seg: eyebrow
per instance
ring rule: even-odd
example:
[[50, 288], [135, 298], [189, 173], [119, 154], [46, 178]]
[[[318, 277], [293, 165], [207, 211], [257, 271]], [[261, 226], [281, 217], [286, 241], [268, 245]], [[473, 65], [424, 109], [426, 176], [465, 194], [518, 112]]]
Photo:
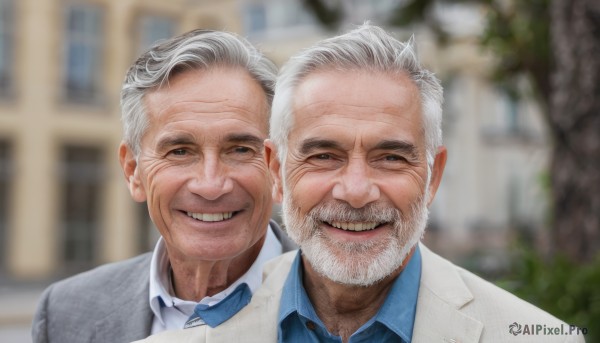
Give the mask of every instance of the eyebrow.
[[[373, 147], [376, 150], [381, 150], [396, 151], [415, 159], [419, 156], [418, 150], [414, 144], [405, 141], [397, 140], [383, 140]], [[300, 152], [305, 155], [315, 150], [322, 149], [342, 149], [341, 145], [335, 141], [326, 139], [314, 138], [310, 138], [303, 141], [300, 146]]]
[[187, 135], [179, 135], [175, 136], [168, 136], [163, 138], [158, 141], [157, 146], [158, 151], [160, 151], [169, 148], [173, 146], [184, 145], [188, 145], [193, 144], [194, 141], [192, 137], [190, 137]]
[[323, 139], [315, 138], [310, 138], [303, 141], [300, 146], [300, 153], [304, 155], [308, 154], [313, 151], [319, 149], [341, 149], [341, 146], [336, 142], [332, 140]]
[[[192, 136], [186, 135], [176, 135], [172, 136], [168, 136], [163, 138], [157, 143], [157, 147], [160, 151], [169, 148], [173, 146], [184, 145], [190, 145], [195, 144], [195, 140]], [[264, 140], [257, 136], [250, 134], [240, 133], [231, 133], [233, 134], [226, 135], [224, 141], [231, 143], [242, 143], [249, 144], [253, 145], [257, 147], [262, 147]]]
[[225, 137], [225, 141], [232, 143], [244, 143], [254, 145], [258, 147], [262, 147], [263, 145], [264, 139], [261, 138], [252, 134], [241, 133], [234, 133], [230, 134]]

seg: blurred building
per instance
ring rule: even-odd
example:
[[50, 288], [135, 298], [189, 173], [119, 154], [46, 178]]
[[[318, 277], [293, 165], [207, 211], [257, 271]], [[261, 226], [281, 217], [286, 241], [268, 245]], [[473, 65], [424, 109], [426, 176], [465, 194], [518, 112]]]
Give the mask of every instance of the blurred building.
[[[297, 0], [0, 0], [0, 275], [17, 280], [51, 279], [74, 273], [105, 262], [124, 259], [150, 249], [156, 238], [144, 206], [130, 200], [117, 158], [117, 148], [121, 138], [119, 91], [126, 70], [136, 56], [154, 41], [200, 27], [234, 31], [246, 36], [280, 64], [292, 53], [327, 35]], [[545, 136], [538, 111], [531, 103], [514, 101], [486, 81], [491, 58], [481, 54], [474, 38], [481, 28], [481, 15], [477, 9], [446, 8], [455, 43], [442, 49], [425, 29], [416, 33], [420, 53], [424, 60], [442, 79], [446, 87], [445, 142], [449, 150], [449, 160], [442, 186], [432, 209], [431, 232], [444, 239], [431, 242], [443, 248], [458, 246], [464, 253], [488, 240], [501, 248], [511, 228], [517, 225], [536, 227], [544, 221], [544, 191], [539, 182], [547, 159]], [[387, 0], [371, 1], [344, 1], [349, 17], [346, 25], [384, 17], [396, 2]], [[407, 39], [412, 32], [397, 30], [399, 38]]]
[[0, 265], [4, 273], [18, 279], [36, 279], [65, 275], [108, 261], [123, 259], [148, 249], [148, 221], [143, 207], [130, 201], [117, 158], [117, 149], [121, 136], [119, 101], [120, 86], [128, 67], [136, 56], [153, 42], [197, 27], [220, 28], [241, 31], [240, 12], [236, 1], [142, 0], [0, 0]]

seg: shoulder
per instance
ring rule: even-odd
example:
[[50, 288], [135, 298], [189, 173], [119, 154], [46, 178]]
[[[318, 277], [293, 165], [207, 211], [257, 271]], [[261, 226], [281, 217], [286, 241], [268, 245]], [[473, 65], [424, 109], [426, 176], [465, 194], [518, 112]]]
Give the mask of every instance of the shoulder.
[[103, 265], [93, 269], [70, 277], [52, 284], [43, 293], [38, 308], [38, 312], [43, 307], [47, 311], [53, 310], [54, 313], [60, 309], [67, 311], [91, 304], [101, 309], [103, 304], [113, 303], [115, 298], [142, 290], [148, 287], [146, 280], [149, 276], [151, 254], [147, 253], [127, 260]]
[[[105, 293], [109, 290], [115, 288], [124, 287], [132, 280], [147, 277], [149, 273], [151, 254], [147, 253], [127, 260], [113, 263], [105, 264], [85, 272], [80, 273], [52, 284], [46, 291], [51, 292], [55, 295], [62, 294], [72, 296], [78, 294], [89, 296], [90, 292]], [[87, 293], [78, 293], [84, 291]]]
[[501, 337], [513, 339], [520, 334], [522, 339], [529, 337], [530, 341], [536, 340], [547, 342], [577, 341], [582, 338], [571, 332], [573, 327], [549, 313], [495, 285], [460, 267], [456, 267], [458, 272], [473, 295], [473, 301], [465, 306], [464, 312], [484, 324], [482, 337], [491, 340]]
[[[546, 328], [557, 328], [564, 332], [569, 330], [570, 326], [547, 312], [523, 300], [501, 288], [462, 268], [455, 265], [421, 246], [421, 250], [423, 258], [421, 286], [419, 297], [437, 298], [436, 302], [420, 302], [424, 304], [445, 304], [471, 319], [482, 324], [481, 341], [504, 339], [515, 339], [514, 333], [510, 332], [512, 326], [519, 328], [541, 327], [542, 332]], [[558, 341], [576, 337], [563, 335], [561, 338], [554, 337]], [[440, 310], [430, 308], [418, 310], [427, 312]], [[544, 339], [553, 337], [537, 336]]]
[[466, 306], [473, 313], [483, 318], [492, 317], [488, 319], [503, 317], [516, 319], [517, 317], [521, 320], [525, 321], [560, 324], [562, 322], [553, 316], [539, 308], [523, 300], [503, 289], [460, 267], [454, 266], [462, 279], [473, 294], [473, 301]]
[[148, 296], [148, 282], [151, 254], [149, 253], [123, 261], [104, 265], [57, 282], [51, 285], [44, 291], [38, 304], [32, 325], [32, 334], [35, 341], [46, 341], [51, 338], [65, 337], [79, 333], [78, 339], [83, 342], [87, 336], [92, 334], [95, 322], [119, 311], [128, 306], [132, 308], [135, 304], [147, 302]]

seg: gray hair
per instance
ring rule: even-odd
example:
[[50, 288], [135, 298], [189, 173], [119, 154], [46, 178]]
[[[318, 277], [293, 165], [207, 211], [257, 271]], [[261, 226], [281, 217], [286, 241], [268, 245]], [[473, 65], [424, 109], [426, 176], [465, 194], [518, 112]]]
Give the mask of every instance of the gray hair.
[[296, 88], [310, 73], [330, 69], [343, 71], [358, 70], [377, 71], [394, 74], [404, 73], [413, 81], [419, 90], [422, 102], [423, 118], [423, 127], [426, 146], [427, 162], [430, 168], [433, 164], [437, 149], [442, 143], [442, 131], [441, 127], [443, 95], [443, 90], [439, 80], [432, 73], [421, 66], [415, 52], [413, 38], [405, 43], [398, 41], [379, 27], [365, 24], [345, 34], [324, 40], [292, 57], [283, 67], [278, 78], [274, 97], [270, 122], [270, 136], [277, 148], [279, 160], [284, 164], [287, 153], [287, 139], [293, 124], [293, 113], [292, 104]]
[[175, 75], [189, 69], [205, 69], [222, 66], [229, 67], [241, 67], [246, 69], [253, 79], [257, 81], [265, 92], [265, 99], [270, 108], [273, 98], [277, 69], [275, 65], [245, 39], [232, 33], [198, 29], [158, 43], [140, 56], [128, 70], [121, 92], [121, 108], [124, 139], [137, 158], [141, 148], [141, 140], [148, 126], [147, 110], [142, 102], [147, 93], [159, 88]]

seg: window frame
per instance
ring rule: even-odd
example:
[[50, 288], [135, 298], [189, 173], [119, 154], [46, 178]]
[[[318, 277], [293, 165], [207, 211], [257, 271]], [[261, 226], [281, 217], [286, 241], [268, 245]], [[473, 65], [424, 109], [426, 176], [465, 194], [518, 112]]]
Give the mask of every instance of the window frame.
[[[105, 70], [106, 60], [105, 56], [106, 42], [106, 20], [107, 14], [104, 6], [93, 2], [88, 3], [70, 2], [65, 5], [63, 12], [62, 28], [63, 44], [61, 87], [63, 94], [63, 100], [68, 104], [102, 105], [105, 100]], [[78, 32], [74, 32], [72, 25], [78, 25], [85, 29]], [[76, 11], [82, 12], [84, 18], [76, 18], [72, 17]], [[95, 17], [93, 25], [86, 20], [91, 17]], [[82, 82], [83, 88], [79, 86], [76, 82]], [[87, 30], [93, 32], [81, 32]]]
[[16, 0], [0, 0], [0, 98], [8, 98], [14, 96], [15, 80], [14, 72], [15, 68], [15, 43], [16, 23]]

